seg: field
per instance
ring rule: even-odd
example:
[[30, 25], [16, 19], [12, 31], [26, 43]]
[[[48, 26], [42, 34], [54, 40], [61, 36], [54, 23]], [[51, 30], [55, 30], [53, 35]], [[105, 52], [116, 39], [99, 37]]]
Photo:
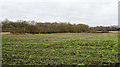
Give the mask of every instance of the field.
[[108, 31], [111, 33], [118, 33], [120, 31]]
[[10, 34], [10, 32], [4, 32], [0, 33], [0, 34], [4, 35], [5, 34]]
[[118, 45], [118, 34], [116, 33], [58, 33], [54, 34], [33, 34], [35, 35], [30, 34], [20, 35], [6, 34], [2, 34], [2, 54], [3, 58], [2, 63], [4, 65], [101, 65], [118, 63], [118, 49], [117, 51]]

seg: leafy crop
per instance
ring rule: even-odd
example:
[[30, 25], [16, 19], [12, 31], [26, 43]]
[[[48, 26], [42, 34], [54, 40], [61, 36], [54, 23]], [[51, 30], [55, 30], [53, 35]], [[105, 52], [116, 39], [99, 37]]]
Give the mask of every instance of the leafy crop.
[[[117, 63], [118, 61], [118, 57], [117, 59], [118, 50], [115, 48], [118, 48], [118, 41], [117, 36], [114, 35], [110, 36], [111, 35], [107, 36], [98, 35], [90, 34], [92, 35], [86, 34], [88, 35], [84, 34], [71, 35], [69, 34], [60, 35], [52, 34], [41, 34], [37, 35], [3, 35], [2, 45], [2, 54], [3, 58], [2, 62], [3, 64], [12, 65], [49, 65], [95, 65], [99, 64], [100, 65], [106, 63]], [[63, 37], [65, 38], [62, 38]]]

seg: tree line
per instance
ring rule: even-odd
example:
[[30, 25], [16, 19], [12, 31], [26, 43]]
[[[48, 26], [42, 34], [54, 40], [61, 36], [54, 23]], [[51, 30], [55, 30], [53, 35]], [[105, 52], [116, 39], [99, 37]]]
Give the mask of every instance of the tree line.
[[63, 22], [59, 23], [55, 22], [50, 23], [52, 22], [44, 22], [46, 23], [31, 21], [25, 21], [21, 20], [13, 22], [14, 21], [10, 21], [6, 19], [7, 20], [1, 21], [2, 25], [2, 32], [6, 32], [17, 33], [30, 33], [34, 34], [43, 33], [76, 33], [89, 32], [104, 31], [116, 31], [118, 30], [117, 26], [113, 26], [105, 27], [101, 26], [93, 27], [89, 27], [88, 25], [84, 24], [74, 24]]

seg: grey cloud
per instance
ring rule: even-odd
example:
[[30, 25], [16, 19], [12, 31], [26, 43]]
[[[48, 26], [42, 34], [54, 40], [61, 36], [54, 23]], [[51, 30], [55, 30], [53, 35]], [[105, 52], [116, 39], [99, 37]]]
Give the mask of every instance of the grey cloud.
[[[99, 1], [93, 0], [82, 0], [79, 2], [38, 2], [38, 0], [32, 1], [34, 0], [29, 0], [32, 2], [26, 1], [28, 2], [24, 2], [24, 0], [23, 0], [20, 2], [15, 1], [13, 0], [12, 2], [5, 0], [7, 1], [3, 3], [7, 3], [7, 5], [2, 4], [0, 8], [2, 15], [0, 13], [1, 17], [0, 15], [1, 20], [4, 20], [6, 18], [13, 20], [20, 20], [18, 19], [28, 20], [45, 21], [64, 21], [74, 23], [84, 23], [92, 26], [97, 25], [116, 25], [118, 24], [117, 19], [117, 1], [115, 0], [97, 0]], [[74, 0], [70, 0], [72, 1]]]

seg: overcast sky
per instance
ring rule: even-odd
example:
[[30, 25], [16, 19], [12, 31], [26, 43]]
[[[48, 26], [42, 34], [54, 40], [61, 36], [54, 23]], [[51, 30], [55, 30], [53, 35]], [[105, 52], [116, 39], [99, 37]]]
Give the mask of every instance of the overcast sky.
[[32, 20], [44, 22], [48, 21], [51, 22], [67, 22], [79, 24], [78, 23], [86, 24], [92, 26], [98, 26], [102, 25], [106, 26], [111, 25], [118, 25], [118, 1], [120, 0], [0, 0], [0, 20], [4, 20], [6, 18], [13, 21], [20, 20], [25, 20], [32, 21]]

